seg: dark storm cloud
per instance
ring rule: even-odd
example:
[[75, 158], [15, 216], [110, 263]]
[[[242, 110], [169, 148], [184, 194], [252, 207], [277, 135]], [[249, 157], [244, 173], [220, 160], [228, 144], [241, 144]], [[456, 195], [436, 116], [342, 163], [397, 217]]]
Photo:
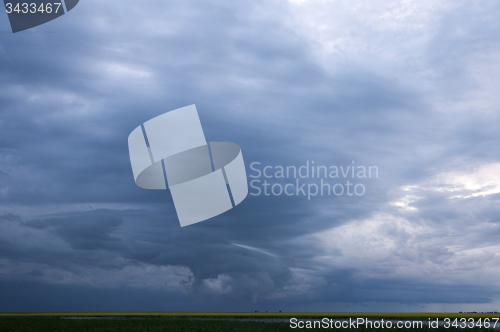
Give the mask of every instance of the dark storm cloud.
[[93, 212], [79, 215], [73, 213], [66, 217], [62, 216], [58, 218], [51, 218], [40, 220], [29, 221], [24, 225], [38, 229], [48, 229], [55, 234], [69, 243], [73, 248], [86, 250], [98, 248], [106, 248], [115, 244], [119, 240], [109, 235], [112, 231], [122, 224], [122, 220], [114, 215], [103, 213], [100, 210], [97, 214]]
[[[452, 101], [469, 88], [470, 75], [466, 67], [482, 49], [496, 47], [497, 24], [479, 27], [482, 16], [489, 22], [497, 7], [477, 11], [478, 19], [468, 18], [467, 4], [442, 12], [427, 26], [430, 36], [424, 45], [415, 47], [421, 58], [401, 60], [411, 63], [399, 76], [390, 65], [385, 71], [370, 67], [382, 55], [370, 54], [371, 58], [331, 55], [324, 64], [317, 55], [318, 42], [298, 31], [289, 21], [288, 3], [181, 2], [120, 3], [126, 10], [115, 11], [113, 3], [86, 2], [64, 17], [49, 23], [57, 33], [2, 35], [0, 41], [0, 197], [5, 214], [1, 217], [0, 261], [2, 289], [27, 285], [33, 295], [21, 291], [27, 305], [0, 303], [2, 310], [62, 310], [58, 303], [69, 303], [62, 294], [91, 292], [75, 310], [99, 308], [103, 310], [162, 310], [208, 310], [216, 298], [218, 310], [252, 310], [255, 303], [268, 303], [280, 307], [325, 310], [332, 303], [397, 302], [411, 305], [433, 303], [488, 303], [498, 299], [498, 285], [493, 286], [492, 269], [499, 265], [494, 250], [471, 254], [466, 250], [498, 245], [497, 195], [454, 202], [444, 189], [455, 184], [425, 182], [432, 176], [458, 169], [467, 162], [496, 162], [498, 116], [476, 116], [464, 111], [451, 114], [442, 111], [437, 100], [443, 95]], [[195, 103], [208, 141], [231, 141], [241, 146], [249, 176], [251, 163], [300, 167], [313, 159], [317, 165], [377, 165], [381, 177], [364, 181], [368, 191], [363, 197], [333, 196], [316, 197], [250, 196], [232, 211], [199, 224], [180, 229], [169, 192], [139, 189], [134, 183], [128, 159], [127, 136], [138, 125], [162, 113]], [[118, 301], [128, 293], [139, 301], [126, 304], [99, 303], [101, 290]], [[46, 292], [57, 292], [47, 309], [29, 300]], [[363, 43], [375, 40], [390, 48], [393, 41], [370, 31]], [[150, 289], [168, 295], [172, 302], [165, 305]], [[458, 238], [469, 245], [463, 251], [452, 251]], [[438, 82], [444, 86], [431, 91], [419, 86]], [[471, 270], [473, 266], [486, 273], [480, 281]], [[344, 63], [334, 70], [328, 68], [328, 61]], [[449, 232], [452, 227], [460, 227], [462, 234]], [[481, 266], [470, 265], [474, 258], [482, 261]], [[415, 185], [409, 192], [400, 188]], [[273, 180], [284, 185], [288, 179]]]

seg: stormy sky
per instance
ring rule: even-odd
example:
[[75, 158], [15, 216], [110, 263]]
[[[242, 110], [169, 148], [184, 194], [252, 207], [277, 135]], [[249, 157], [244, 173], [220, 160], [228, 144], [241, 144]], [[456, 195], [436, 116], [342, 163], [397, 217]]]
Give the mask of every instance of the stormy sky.
[[[82, 0], [70, 13], [43, 25], [12, 35], [6, 13], [0, 19], [0, 311], [490, 311], [500, 311], [500, 61], [500, 3], [496, 1], [335, 1], [317, 0], [219, 1], [110, 1]], [[363, 184], [364, 195], [256, 195], [255, 188], [239, 206], [217, 217], [181, 229], [169, 191], [145, 190], [134, 185], [126, 138], [134, 128], [157, 115], [195, 103], [207, 141], [233, 142], [241, 146], [249, 182], [255, 179], [283, 186], [296, 182], [319, 185], [321, 178], [265, 178], [249, 167], [277, 167], [315, 165], [344, 167], [377, 166], [378, 178], [323, 178], [329, 184]]]

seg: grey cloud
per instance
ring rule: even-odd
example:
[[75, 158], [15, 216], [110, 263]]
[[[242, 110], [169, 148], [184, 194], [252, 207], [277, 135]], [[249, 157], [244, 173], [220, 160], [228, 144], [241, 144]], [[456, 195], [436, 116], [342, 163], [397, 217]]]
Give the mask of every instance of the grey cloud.
[[[460, 2], [451, 9], [436, 10], [425, 28], [425, 38], [406, 44], [415, 36], [403, 29], [384, 35], [366, 25], [349, 27], [353, 43], [360, 34], [367, 54], [334, 53], [318, 56], [318, 41], [291, 23], [288, 3], [179, 2], [121, 3], [127, 10], [115, 12], [113, 2], [90, 1], [50, 24], [58, 33], [2, 35], [0, 134], [0, 210], [7, 212], [0, 219], [0, 245], [1, 289], [11, 289], [0, 306], [2, 310], [61, 310], [66, 305], [77, 310], [158, 310], [206, 310], [215, 302], [219, 310], [252, 310], [262, 303], [282, 309], [334, 308], [337, 303], [400, 303], [416, 307], [436, 303], [492, 303], [498, 300], [498, 287], [484, 263], [495, 268], [497, 261], [488, 252], [477, 254], [482, 263], [474, 265], [469, 255], [449, 249], [458, 241], [471, 251], [498, 244], [497, 194], [454, 202], [447, 193], [424, 185], [432, 176], [498, 160], [498, 117], [465, 110], [444, 112], [445, 105], [461, 103], [476, 83], [470, 78], [482, 52], [496, 53], [497, 5], [473, 7], [475, 15], [469, 15], [470, 5]], [[146, 191], [134, 186], [125, 138], [139, 124], [161, 113], [195, 103], [208, 141], [231, 141], [241, 146], [246, 165], [258, 160], [263, 165], [304, 165], [307, 159], [323, 165], [377, 165], [381, 176], [366, 182], [367, 192], [363, 197], [317, 197], [310, 201], [302, 197], [249, 196], [238, 207], [218, 217], [183, 229], [179, 228], [169, 191]], [[367, 221], [352, 236], [371, 226], [373, 246], [363, 253], [363, 238], [343, 249], [339, 244], [345, 231], [360, 221]], [[416, 184], [409, 211], [393, 205], [410, 194], [401, 188]], [[53, 292], [53, 300], [44, 307], [32, 299]], [[138, 291], [126, 285], [135, 285], [142, 275], [152, 283]], [[85, 297], [80, 304], [70, 304], [64, 293]], [[384, 48], [397, 51], [392, 60], [375, 51]], [[96, 278], [107, 279], [103, 284], [83, 278], [85, 270]], [[372, 220], [378, 215], [391, 217], [381, 227]], [[163, 268], [173, 286], [161, 288]], [[322, 242], [314, 236], [332, 231], [332, 237]], [[52, 206], [54, 211], [35, 213], [29, 211]], [[58, 276], [67, 275], [68, 285], [58, 284]], [[270, 254], [238, 247], [234, 243], [261, 250]], [[88, 205], [110, 206], [88, 211]], [[343, 257], [359, 263], [343, 265]], [[473, 268], [486, 275], [478, 280]], [[108, 289], [115, 280], [121, 289]], [[391, 37], [404, 42], [399, 49]], [[394, 243], [394, 248], [384, 247], [385, 240]], [[71, 206], [63, 213], [55, 206]], [[137, 305], [123, 299], [130, 294]], [[377, 304], [367, 304], [369, 310], [377, 310]], [[22, 300], [11, 302], [17, 292]], [[161, 287], [160, 296], [150, 289]], [[442, 268], [426, 270], [427, 264]], [[418, 266], [421, 272], [408, 276]]]
[[123, 223], [122, 219], [104, 211], [91, 211], [93, 212], [82, 214], [72, 214], [70, 217], [62, 216], [58, 218], [50, 218], [39, 220], [32, 220], [25, 223], [26, 226], [41, 229], [48, 229], [55, 234], [69, 243], [73, 247], [77, 249], [87, 249], [104, 248], [115, 245], [120, 239], [109, 235]]

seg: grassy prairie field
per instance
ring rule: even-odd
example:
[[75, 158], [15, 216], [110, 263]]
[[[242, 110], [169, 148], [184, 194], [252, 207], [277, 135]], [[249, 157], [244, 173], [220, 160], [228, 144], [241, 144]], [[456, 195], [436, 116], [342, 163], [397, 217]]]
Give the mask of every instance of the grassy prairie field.
[[196, 317], [201, 318], [201, 317], [242, 318], [288, 318], [292, 317], [313, 318], [321, 318], [325, 317], [334, 318], [355, 318], [359, 317], [382, 318], [386, 319], [413, 318], [417, 319], [430, 318], [500, 318], [500, 313], [434, 313], [416, 312], [404, 313], [406, 312], [394, 313], [362, 312], [338, 312], [334, 313], [324, 312], [37, 312], [17, 313], [13, 312], [11, 313], [0, 313], [0, 317], [9, 317], [28, 316], [33, 317], [42, 316], [49, 317], [53, 316], [62, 317], [156, 317], [185, 317], [192, 318]]
[[[451, 318], [472, 318], [476, 321], [480, 318], [499, 318], [500, 314], [459, 313], [165, 313], [161, 312], [141, 313], [88, 313], [0, 313], [0, 331], [5, 332], [24, 331], [56, 332], [63, 331], [67, 332], [78, 331], [108, 332], [117, 331], [131, 332], [146, 331], [195, 331], [292, 331], [296, 330], [317, 331], [331, 330], [326, 328], [292, 329], [288, 320], [291, 317], [306, 319], [319, 319], [327, 317], [332, 319], [355, 318], [361, 317], [372, 319], [391, 319], [420, 320], [427, 322], [429, 318]], [[421, 328], [399, 329], [395, 327], [389, 330], [396, 331], [434, 331], [438, 332], [447, 331], [484, 331], [491, 330], [483, 327], [467, 328], [443, 328], [429, 328], [425, 325]], [[374, 331], [379, 329], [362, 326], [356, 328], [341, 328], [336, 330], [363, 331]], [[498, 323], [496, 331], [500, 331]]]

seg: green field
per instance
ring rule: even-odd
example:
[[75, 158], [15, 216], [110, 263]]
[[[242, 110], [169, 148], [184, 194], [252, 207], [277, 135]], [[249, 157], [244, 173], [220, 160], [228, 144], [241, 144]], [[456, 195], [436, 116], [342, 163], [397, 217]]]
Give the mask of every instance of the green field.
[[424, 319], [425, 318], [488, 318], [500, 318], [500, 313], [430, 313], [414, 312], [388, 313], [366, 312], [339, 312], [335, 313], [321, 312], [238, 312], [60, 312], [14, 313], [0, 313], [0, 317], [17, 317], [15, 316], [36, 317], [42, 316], [49, 317], [140, 317], [171, 317], [200, 318], [204, 317], [237, 318], [287, 318], [291, 317], [314, 318], [321, 318], [325, 317], [336, 318], [353, 318], [362, 317], [395, 319], [406, 318]]
[[[179, 313], [150, 312], [146, 313], [123, 313], [81, 312], [79, 313], [0, 313], [0, 331], [11, 332], [38, 331], [42, 332], [77, 331], [109, 332], [116, 331], [134, 332], [143, 331], [235, 331], [290, 331], [302, 330], [309, 331], [323, 331], [331, 329], [292, 329], [287, 319], [291, 317], [304, 318], [356, 318], [360, 317], [374, 319], [399, 319], [422, 320], [426, 323], [429, 318], [476, 318], [490, 318], [499, 317], [500, 314], [468, 313], [464, 314], [454, 313]], [[391, 331], [475, 331], [488, 331], [484, 328], [429, 328], [425, 326], [419, 329], [400, 329], [393, 327]], [[337, 330], [354, 331], [380, 331], [381, 329], [361, 327], [357, 328], [342, 328]]]

